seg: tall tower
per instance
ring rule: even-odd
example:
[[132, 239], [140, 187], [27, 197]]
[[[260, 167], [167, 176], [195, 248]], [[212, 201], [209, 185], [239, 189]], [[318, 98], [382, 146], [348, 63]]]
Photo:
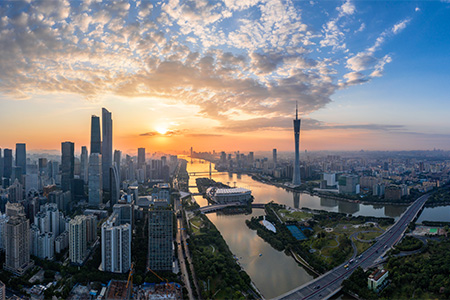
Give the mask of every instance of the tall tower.
[[26, 144], [24, 143], [17, 143], [16, 146], [16, 166], [21, 168], [22, 173], [23, 175], [26, 174]]
[[84, 182], [84, 184], [87, 184], [88, 180], [88, 172], [89, 160], [87, 148], [86, 146], [82, 146], [81, 157], [80, 156], [81, 164], [81, 178]]
[[293, 179], [292, 183], [297, 186], [301, 184], [300, 171], [299, 150], [299, 136], [301, 120], [299, 119], [298, 118], [298, 112], [297, 103], [296, 105], [296, 116], [295, 120], [293, 120], [294, 129], [295, 145], [295, 159], [293, 171]]
[[63, 191], [69, 191], [71, 188], [71, 182], [74, 178], [74, 143], [70, 142], [63, 142], [61, 145], [62, 150], [62, 154], [61, 165], [62, 163], [61, 172], [61, 187]]
[[121, 156], [122, 152], [119, 150], [115, 150], [114, 153], [114, 162], [117, 168], [117, 170], [119, 177], [119, 181], [123, 180], [122, 179], [121, 174], [121, 168], [120, 170], [121, 162]]
[[92, 115], [91, 120], [91, 140], [90, 153], [101, 153], [101, 144], [100, 123], [100, 119], [98, 116]]
[[142, 169], [145, 168], [146, 154], [146, 149], [144, 148], [138, 148], [138, 169]]
[[3, 161], [4, 171], [3, 176], [9, 179], [11, 179], [13, 163], [12, 160], [12, 150], [10, 149], [4, 149], [4, 156]]
[[274, 164], [273, 168], [275, 169], [277, 166], [277, 149], [273, 149], [273, 166]]
[[102, 204], [102, 174], [101, 170], [102, 166], [102, 155], [98, 153], [91, 153], [89, 160], [88, 184], [89, 198], [89, 205], [98, 207], [101, 202]]
[[[4, 164], [3, 165], [2, 150], [0, 147], [0, 181], [2, 181]], [[0, 186], [2, 183], [3, 182], [0, 182]]]
[[103, 186], [103, 190], [110, 191], [110, 168], [112, 165], [112, 141], [113, 137], [112, 132], [112, 120], [111, 113], [106, 109], [102, 107], [102, 166]]

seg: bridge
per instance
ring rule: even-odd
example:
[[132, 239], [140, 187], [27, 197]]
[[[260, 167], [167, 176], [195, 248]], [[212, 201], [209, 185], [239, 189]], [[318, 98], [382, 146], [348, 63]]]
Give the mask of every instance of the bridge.
[[[232, 202], [234, 203], [219, 204], [215, 204], [202, 207], [201, 207], [198, 209], [200, 212], [204, 214], [213, 212], [221, 210], [225, 208], [234, 207], [239, 207], [246, 206], [246, 205], [239, 202]], [[264, 203], [253, 203], [251, 204], [252, 208], [257, 208], [264, 209], [265, 205]]]
[[341, 283], [352, 274], [354, 270], [360, 266], [364, 269], [366, 269], [377, 263], [381, 255], [386, 252], [401, 239], [408, 225], [418, 214], [423, 207], [430, 195], [428, 194], [420, 197], [410, 206], [390, 229], [386, 231], [378, 238], [377, 242], [368, 249], [346, 268], [344, 263], [334, 269], [307, 283], [274, 299], [327, 299], [334, 295], [341, 290]]
[[195, 176], [199, 174], [201, 175], [204, 174], [224, 174], [227, 172], [211, 171], [194, 171], [192, 172], [188, 172], [188, 175], [191, 176]]

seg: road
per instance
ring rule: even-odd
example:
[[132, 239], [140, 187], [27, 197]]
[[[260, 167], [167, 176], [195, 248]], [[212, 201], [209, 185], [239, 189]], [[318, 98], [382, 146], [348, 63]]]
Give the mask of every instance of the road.
[[379, 236], [376, 243], [368, 249], [346, 268], [347, 262], [326, 273], [310, 282], [286, 293], [276, 298], [277, 299], [327, 299], [336, 293], [341, 289], [341, 285], [344, 280], [349, 277], [356, 268], [360, 266], [365, 269], [375, 264], [380, 257], [385, 252], [399, 241], [407, 228], [408, 224], [412, 221], [418, 212], [423, 206], [430, 195], [428, 194], [420, 197], [409, 207], [392, 227]]
[[[178, 210], [180, 213], [180, 218], [177, 217], [177, 227], [178, 227], [176, 239], [178, 247], [178, 254], [181, 270], [182, 268], [183, 279], [188, 290], [190, 300], [194, 299], [194, 298], [187, 271], [188, 266], [190, 268], [193, 279], [194, 284], [198, 295], [200, 295], [200, 290], [198, 286], [197, 280], [194, 268], [187, 241], [186, 230], [183, 225], [184, 215], [182, 212], [182, 206], [179, 198], [175, 202], [175, 210], [178, 216]], [[183, 248], [185, 254], [183, 256]]]
[[185, 286], [188, 292], [188, 295], [190, 300], [194, 300], [194, 298], [190, 284], [189, 277], [186, 265], [186, 262], [183, 254], [181, 242], [181, 231], [180, 233], [182, 226], [181, 221], [179, 218], [177, 223], [178, 227], [178, 230], [176, 236], [177, 247], [178, 253], [178, 258], [180, 267], [182, 274], [182, 278]]

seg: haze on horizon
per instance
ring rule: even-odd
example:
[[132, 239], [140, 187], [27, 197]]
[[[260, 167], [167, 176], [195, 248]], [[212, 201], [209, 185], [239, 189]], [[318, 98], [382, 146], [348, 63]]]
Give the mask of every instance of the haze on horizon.
[[450, 5], [449, 1], [285, 1], [271, 0], [175, 1], [88, 1], [1, 1], [0, 10], [0, 146], [12, 148], [19, 142], [27, 142], [27, 149], [59, 149], [62, 141], [74, 141], [78, 153], [82, 145], [89, 145], [90, 115], [100, 115], [101, 106], [112, 112], [114, 131], [114, 148], [126, 151], [142, 146], [155, 151], [184, 151], [193, 146], [198, 151], [222, 150], [267, 151], [275, 147], [280, 151], [293, 151], [292, 121], [297, 103], [302, 120], [300, 150], [408, 150], [441, 148], [450, 151], [449, 87]]

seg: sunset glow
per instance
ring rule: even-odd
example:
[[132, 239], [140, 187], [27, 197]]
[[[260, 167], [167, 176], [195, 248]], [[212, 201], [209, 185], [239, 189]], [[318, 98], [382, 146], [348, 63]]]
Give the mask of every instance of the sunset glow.
[[297, 102], [301, 120], [301, 149], [318, 150], [369, 150], [450, 148], [450, 129], [448, 89], [450, 63], [446, 49], [450, 47], [448, 12], [450, 5], [444, 1], [420, 2], [406, 1], [392, 2], [393, 9], [386, 10], [382, 1], [212, 1], [169, 1], [154, 2], [148, 1], [121, 1], [100, 3], [89, 1], [57, 1], [50, 7], [41, 2], [1, 1], [0, 33], [0, 126], [14, 130], [1, 130], [2, 147], [12, 147], [18, 140], [27, 142], [28, 149], [58, 149], [62, 140], [75, 141], [77, 151], [89, 142], [89, 118], [105, 106], [114, 116], [114, 147], [132, 150], [144, 144], [156, 151], [186, 151], [194, 143], [199, 150], [270, 150], [276, 142], [280, 151], [292, 151], [292, 122]]

